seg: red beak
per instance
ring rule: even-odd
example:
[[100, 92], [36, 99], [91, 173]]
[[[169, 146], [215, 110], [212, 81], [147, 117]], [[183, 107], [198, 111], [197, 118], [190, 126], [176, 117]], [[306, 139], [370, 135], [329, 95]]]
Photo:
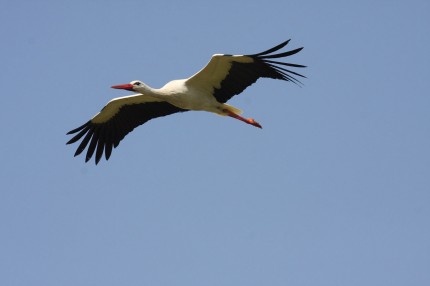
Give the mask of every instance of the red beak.
[[131, 84], [119, 84], [121, 85], [116, 85], [110, 87], [112, 88], [119, 89], [130, 90], [128, 91], [133, 91], [133, 85]]

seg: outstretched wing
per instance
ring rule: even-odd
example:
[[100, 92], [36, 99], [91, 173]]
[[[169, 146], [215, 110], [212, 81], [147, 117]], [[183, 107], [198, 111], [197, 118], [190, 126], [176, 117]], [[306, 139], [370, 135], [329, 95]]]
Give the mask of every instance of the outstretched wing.
[[77, 134], [65, 144], [72, 144], [84, 137], [76, 151], [75, 156], [81, 154], [89, 144], [85, 161], [88, 162], [96, 151], [95, 164], [99, 162], [104, 152], [107, 161], [111, 155], [112, 147], [116, 148], [124, 137], [136, 127], [154, 118], [169, 115], [174, 113], [187, 111], [187, 110], [176, 107], [166, 102], [150, 97], [142, 95], [134, 95], [112, 99], [101, 111], [85, 124], [67, 133], [68, 134]]
[[221, 103], [225, 103], [232, 97], [242, 92], [249, 86], [256, 82], [261, 77], [277, 79], [288, 81], [298, 84], [301, 82], [295, 77], [306, 77], [285, 67], [303, 68], [307, 66], [271, 60], [273, 59], [287, 57], [299, 52], [304, 48], [300, 48], [285, 52], [276, 54], [272, 54], [281, 49], [287, 45], [290, 39], [266, 51], [257, 54], [247, 55], [237, 55], [217, 54], [213, 56], [210, 61], [204, 68], [194, 75], [186, 80], [186, 84], [191, 85], [209, 92]]

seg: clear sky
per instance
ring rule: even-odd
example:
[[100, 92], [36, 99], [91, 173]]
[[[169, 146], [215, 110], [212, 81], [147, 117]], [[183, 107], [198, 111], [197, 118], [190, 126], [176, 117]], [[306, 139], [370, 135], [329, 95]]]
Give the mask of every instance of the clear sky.
[[[1, 153], [0, 208], [0, 285], [10, 286], [163, 285], [296, 285], [391, 285], [430, 285], [430, 71], [430, 1], [424, 1], [137, 1], [16, 1], [2, 0], [0, 12]], [[262, 130], [232, 119], [201, 112], [189, 112], [151, 121], [128, 135], [107, 161], [84, 163], [83, 156], [73, 157], [77, 145], [66, 146], [66, 132], [86, 122], [112, 98], [130, 94], [109, 86], [139, 79], [154, 87], [160, 87], [170, 80], [188, 77], [204, 66], [214, 53], [244, 54], [263, 51], [291, 37], [290, 48], [306, 47], [290, 61], [308, 66], [303, 87], [280, 81], [263, 79], [229, 102], [263, 125]]]

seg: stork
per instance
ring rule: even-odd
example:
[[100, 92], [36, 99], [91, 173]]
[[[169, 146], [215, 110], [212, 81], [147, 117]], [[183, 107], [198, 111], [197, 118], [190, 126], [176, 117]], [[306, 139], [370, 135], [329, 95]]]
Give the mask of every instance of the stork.
[[276, 46], [261, 53], [246, 55], [214, 54], [206, 66], [189, 78], [171, 81], [159, 89], [152, 88], [137, 79], [127, 84], [114, 85], [112, 88], [131, 91], [138, 94], [115, 98], [108, 102], [99, 113], [83, 125], [68, 132], [67, 135], [78, 133], [65, 144], [72, 144], [84, 137], [76, 151], [75, 156], [81, 154], [89, 144], [86, 155], [85, 162], [89, 161], [95, 153], [95, 163], [98, 164], [104, 153], [106, 160], [110, 158], [112, 149], [117, 147], [122, 139], [135, 128], [152, 119], [177, 113], [191, 110], [211, 112], [223, 116], [227, 116], [237, 119], [255, 127], [262, 128], [260, 124], [251, 118], [245, 118], [240, 115], [242, 111], [226, 103], [229, 99], [245, 90], [249, 86], [256, 82], [260, 78], [269, 78], [287, 81], [300, 85], [300, 81], [294, 76], [306, 77], [285, 67], [303, 68], [307, 66], [271, 60], [293, 55], [301, 51], [304, 47], [280, 53], [274, 53], [287, 45], [290, 39]]

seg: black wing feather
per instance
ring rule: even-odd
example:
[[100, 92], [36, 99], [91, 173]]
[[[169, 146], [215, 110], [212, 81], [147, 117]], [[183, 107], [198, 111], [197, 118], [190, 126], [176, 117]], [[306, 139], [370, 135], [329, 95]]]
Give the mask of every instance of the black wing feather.
[[112, 152], [112, 147], [116, 148], [124, 137], [135, 128], [151, 119], [172, 114], [179, 112], [185, 112], [187, 110], [176, 107], [166, 102], [148, 102], [144, 103], [126, 105], [122, 106], [114, 116], [106, 122], [102, 123], [93, 123], [91, 120], [79, 127], [68, 132], [67, 134], [71, 134], [78, 133], [70, 140], [65, 144], [70, 144], [74, 143], [86, 135], [76, 150], [75, 156], [81, 154], [88, 145], [88, 148], [85, 160], [87, 163], [95, 153], [95, 162], [97, 165], [104, 153], [107, 161], [110, 157]]
[[220, 88], [214, 88], [214, 96], [220, 103], [225, 103], [235, 95], [239, 94], [245, 90], [249, 86], [256, 82], [260, 77], [267, 78], [278, 79], [292, 82], [296, 84], [302, 84], [295, 76], [306, 78], [304, 75], [298, 73], [279, 66], [278, 65], [300, 68], [303, 68], [307, 66], [302, 65], [269, 60], [270, 59], [286, 57], [293, 55], [301, 51], [304, 48], [300, 48], [285, 52], [276, 54], [270, 54], [281, 49], [287, 45], [290, 40], [288, 40], [270, 49], [260, 53], [245, 56], [251, 57], [254, 61], [249, 63], [242, 63], [233, 61], [228, 75], [221, 81]]
[[291, 39], [288, 40], [272, 48], [260, 53], [252, 55], [255, 56], [261, 56], [272, 53], [280, 49], [281, 49], [289, 43]]

